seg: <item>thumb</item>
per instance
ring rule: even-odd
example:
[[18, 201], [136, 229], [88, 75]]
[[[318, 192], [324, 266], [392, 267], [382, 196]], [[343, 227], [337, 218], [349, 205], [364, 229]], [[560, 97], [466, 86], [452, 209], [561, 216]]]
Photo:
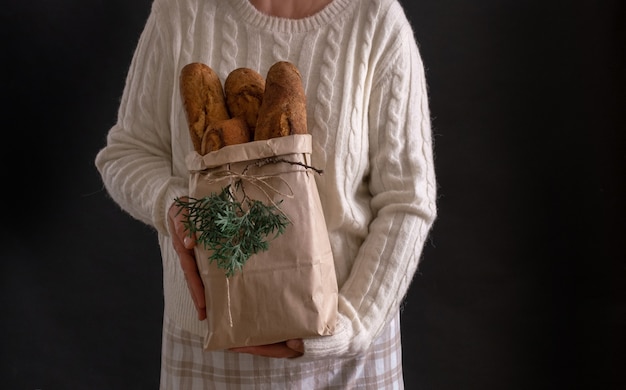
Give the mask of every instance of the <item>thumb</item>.
[[195, 236], [196, 235], [187, 235], [185, 232], [185, 235], [183, 239], [183, 243], [185, 247], [185, 248], [190, 249], [194, 248], [196, 243]]
[[302, 353], [304, 353], [304, 344], [302, 340], [300, 339], [291, 339], [286, 341], [286, 343], [287, 347], [295, 351]]
[[[176, 235], [186, 249], [192, 249], [195, 245], [195, 235], [189, 233], [188, 229], [185, 226], [185, 222], [187, 218], [186, 207], [179, 202], [175, 202], [170, 207], [168, 211], [168, 215], [172, 233]], [[187, 198], [182, 198], [181, 202], [187, 201]]]

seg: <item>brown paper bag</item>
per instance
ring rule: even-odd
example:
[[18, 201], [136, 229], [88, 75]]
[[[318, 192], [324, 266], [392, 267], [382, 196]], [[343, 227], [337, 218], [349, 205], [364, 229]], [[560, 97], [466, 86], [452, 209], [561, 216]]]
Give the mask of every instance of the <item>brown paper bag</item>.
[[269, 249], [251, 256], [240, 271], [229, 277], [213, 262], [209, 261], [210, 252], [198, 245], [195, 250], [197, 261], [205, 287], [208, 329], [203, 347], [208, 350], [224, 349], [232, 347], [269, 344], [289, 339], [328, 335], [334, 332], [337, 313], [337, 284], [332, 253], [314, 175], [318, 174], [311, 166], [311, 136], [306, 134], [282, 137], [229, 146], [203, 156], [194, 152], [188, 156], [187, 163], [190, 173], [190, 196], [197, 199], [220, 192], [227, 185], [240, 180], [246, 195], [250, 198], [277, 205], [290, 221], [283, 234], [275, 238], [269, 237]]

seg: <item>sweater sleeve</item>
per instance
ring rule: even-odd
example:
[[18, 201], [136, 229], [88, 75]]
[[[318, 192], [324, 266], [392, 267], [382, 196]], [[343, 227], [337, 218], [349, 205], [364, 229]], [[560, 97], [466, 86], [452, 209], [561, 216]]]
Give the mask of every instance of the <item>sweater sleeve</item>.
[[422, 61], [410, 27], [406, 27], [397, 41], [398, 46], [378, 76], [373, 86], [369, 109], [369, 136], [371, 163], [369, 186], [372, 198], [371, 207], [375, 215], [347, 280], [339, 292], [339, 320], [336, 332], [333, 336], [305, 340], [305, 355], [300, 359], [334, 356], [355, 355], [366, 351], [391, 318], [396, 315], [418, 265], [425, 241], [436, 216], [436, 190], [427, 89]]
[[172, 102], [174, 79], [175, 75], [172, 54], [170, 31], [164, 23], [159, 23], [161, 13], [159, 9], [160, 2], [155, 2], [138, 42], [127, 76], [116, 123], [109, 131], [106, 146], [97, 153], [95, 163], [109, 194], [116, 203], [133, 217], [155, 228], [162, 233], [167, 233], [167, 211], [174, 198], [187, 194], [186, 178], [173, 175], [172, 165], [171, 132], [169, 118]]

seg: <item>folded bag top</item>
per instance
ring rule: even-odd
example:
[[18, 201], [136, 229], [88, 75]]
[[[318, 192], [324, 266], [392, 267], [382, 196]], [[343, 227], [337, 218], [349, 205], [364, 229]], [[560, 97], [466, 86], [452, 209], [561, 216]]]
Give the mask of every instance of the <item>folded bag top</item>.
[[186, 160], [187, 166], [190, 171], [199, 171], [223, 166], [230, 163], [236, 163], [261, 159], [296, 153], [302, 153], [309, 156], [312, 152], [312, 136], [309, 134], [296, 134], [287, 136], [272, 138], [267, 140], [253, 141], [241, 144], [225, 146], [218, 150], [208, 153], [203, 156], [196, 152], [193, 152], [188, 155]]

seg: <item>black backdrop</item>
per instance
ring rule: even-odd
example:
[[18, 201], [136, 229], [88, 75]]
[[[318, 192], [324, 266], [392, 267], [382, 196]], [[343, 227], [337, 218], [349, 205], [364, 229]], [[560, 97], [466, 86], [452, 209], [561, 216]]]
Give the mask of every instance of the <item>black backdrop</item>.
[[[625, 388], [626, 326], [625, 184], [626, 162], [624, 116], [626, 63], [626, 9], [623, 1], [428, 1], [404, 2], [419, 41], [429, 81], [440, 197], [440, 215], [425, 251], [421, 269], [408, 294], [403, 311], [404, 362], [407, 389], [614, 389]], [[3, 34], [3, 165], [1, 272], [1, 388], [6, 389], [156, 389], [158, 381], [162, 297], [160, 260], [154, 233], [120, 211], [105, 195], [92, 161], [113, 122], [131, 54], [149, 11], [150, 1], [9, 1], [0, 11]]]

